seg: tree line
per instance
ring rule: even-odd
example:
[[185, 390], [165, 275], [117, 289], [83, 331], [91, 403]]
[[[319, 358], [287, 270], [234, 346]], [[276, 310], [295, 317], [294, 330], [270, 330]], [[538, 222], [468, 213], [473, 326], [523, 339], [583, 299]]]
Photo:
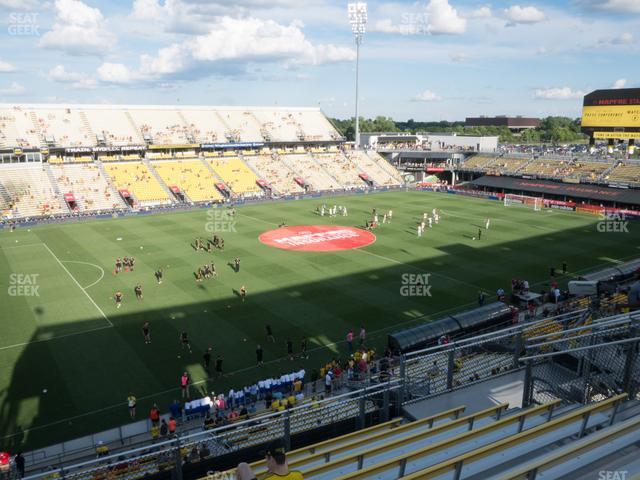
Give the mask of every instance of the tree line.
[[[452, 133], [481, 136], [498, 136], [501, 143], [562, 143], [586, 141], [588, 137], [580, 132], [580, 119], [572, 119], [567, 117], [551, 116], [542, 119], [539, 127], [526, 130], [520, 134], [514, 134], [506, 127], [481, 126], [477, 127], [465, 127], [464, 122], [458, 121], [421, 122], [411, 119], [401, 122], [385, 116], [378, 116], [372, 119], [360, 118], [360, 132], [399, 132], [416, 133], [423, 132]], [[355, 117], [348, 119], [330, 119], [336, 127], [348, 140], [354, 140], [355, 134]]]

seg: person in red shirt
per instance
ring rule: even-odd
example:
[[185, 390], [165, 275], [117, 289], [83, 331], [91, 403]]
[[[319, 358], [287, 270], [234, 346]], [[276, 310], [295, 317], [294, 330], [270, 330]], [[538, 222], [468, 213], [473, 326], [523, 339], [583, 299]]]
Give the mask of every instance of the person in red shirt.
[[168, 426], [169, 434], [171, 435], [175, 434], [177, 426], [177, 423], [174, 417], [170, 417], [169, 419]]
[[149, 417], [152, 423], [152, 426], [157, 427], [159, 423], [160, 419], [160, 411], [156, 404], [154, 404], [150, 411]]

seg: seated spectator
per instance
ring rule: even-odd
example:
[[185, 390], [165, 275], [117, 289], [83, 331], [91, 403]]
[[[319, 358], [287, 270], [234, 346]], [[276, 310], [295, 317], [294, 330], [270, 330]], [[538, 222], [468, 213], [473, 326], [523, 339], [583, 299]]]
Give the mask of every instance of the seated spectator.
[[[268, 472], [262, 479], [265, 480], [303, 480], [304, 478], [301, 472], [289, 469], [284, 446], [281, 441], [276, 441], [268, 448], [265, 454]], [[256, 476], [249, 465], [245, 463], [238, 464], [237, 471], [236, 470], [238, 480], [256, 480]]]

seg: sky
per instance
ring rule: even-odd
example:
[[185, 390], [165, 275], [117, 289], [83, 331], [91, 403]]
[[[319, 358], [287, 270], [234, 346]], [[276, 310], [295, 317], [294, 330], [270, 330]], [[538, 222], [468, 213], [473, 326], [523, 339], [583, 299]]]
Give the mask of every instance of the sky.
[[[317, 0], [0, 0], [0, 103], [51, 103], [318, 106], [329, 116], [343, 118], [355, 115], [355, 42], [347, 16], [347, 1]], [[367, 1], [368, 18], [360, 55], [360, 114], [366, 117], [389, 116], [397, 120], [413, 119], [417, 121], [459, 120], [477, 115], [580, 116], [582, 96], [595, 89], [640, 87], [640, 0], [543, 0], [519, 1], [434, 0], [422, 1]]]

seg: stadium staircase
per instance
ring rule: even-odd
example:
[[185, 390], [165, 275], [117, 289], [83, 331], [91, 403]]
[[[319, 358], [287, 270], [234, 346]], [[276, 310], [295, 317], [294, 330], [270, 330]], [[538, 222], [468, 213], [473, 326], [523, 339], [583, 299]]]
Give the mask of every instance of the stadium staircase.
[[617, 166], [618, 162], [613, 162], [611, 166], [606, 170], [596, 179], [596, 183], [604, 183], [611, 173]]
[[147, 158], [143, 158], [142, 161], [147, 167], [148, 169], [154, 177], [171, 200], [172, 202], [174, 201], [178, 202], [178, 199], [170, 189], [165, 182], [162, 177], [161, 177], [153, 166], [152, 162]]
[[135, 132], [136, 138], [141, 145], [146, 144], [146, 142], [141, 132], [141, 131], [136, 124], [130, 112], [129, 111], [125, 111], [124, 113], [127, 120], [132, 128], [133, 131]]
[[102, 161], [98, 159], [93, 163], [97, 166], [101, 176], [105, 179], [105, 181], [109, 188], [113, 197], [118, 200], [116, 201], [121, 204], [125, 209], [131, 210], [131, 208], [122, 198], [116, 186], [108, 174], [103, 165]]
[[393, 179], [401, 185], [405, 182], [396, 168], [392, 165], [381, 155], [375, 151], [369, 150], [365, 152], [373, 161], [377, 163], [379, 167], [383, 170]]
[[97, 137], [92, 128], [84, 111], [80, 110], [79, 112], [79, 116], [81, 120], [82, 124], [82, 129], [84, 129], [85, 134], [90, 138], [94, 139], [97, 143]]
[[69, 206], [64, 196], [59, 187], [58, 181], [52, 171], [50, 163], [43, 163], [42, 166], [48, 177], [54, 191], [58, 198], [58, 200], [62, 206], [64, 213], [71, 213]]
[[36, 133], [39, 144], [35, 146], [40, 147], [46, 144], [45, 139], [39, 124], [36, 113], [32, 110], [29, 114], [30, 119], [33, 124], [34, 129]]

